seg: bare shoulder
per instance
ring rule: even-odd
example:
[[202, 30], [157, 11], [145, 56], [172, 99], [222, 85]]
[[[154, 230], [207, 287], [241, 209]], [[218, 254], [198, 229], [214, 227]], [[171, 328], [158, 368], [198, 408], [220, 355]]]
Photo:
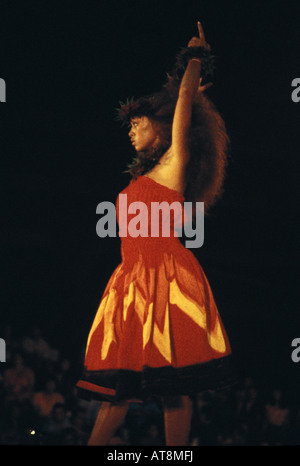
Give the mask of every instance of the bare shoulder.
[[177, 191], [183, 194], [185, 189], [185, 165], [181, 164], [176, 157], [174, 157], [171, 146], [166, 153], [162, 157], [157, 165], [151, 170], [147, 172], [146, 176], [163, 185], [169, 188]]

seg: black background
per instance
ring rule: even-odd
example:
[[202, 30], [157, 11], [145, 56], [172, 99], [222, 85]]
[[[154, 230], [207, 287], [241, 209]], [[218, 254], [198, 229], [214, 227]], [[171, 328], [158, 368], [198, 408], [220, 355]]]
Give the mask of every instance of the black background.
[[10, 322], [21, 335], [34, 323], [38, 324], [51, 344], [60, 348], [67, 355], [77, 357], [84, 348], [87, 335], [108, 279], [120, 260], [119, 238], [99, 238], [96, 234], [96, 206], [103, 201], [115, 202], [117, 195], [129, 182], [128, 174], [121, 174], [134, 153], [126, 132], [114, 119], [119, 102], [160, 89], [179, 49], [197, 32], [196, 21], [200, 19], [217, 60], [214, 84], [207, 92], [225, 119], [232, 144], [232, 152], [223, 196], [205, 222], [205, 244], [198, 250], [193, 250], [209, 280], [241, 372], [297, 391], [299, 387], [300, 364], [291, 360], [291, 341], [300, 336], [297, 265], [297, 191], [298, 177], [300, 104], [292, 101], [292, 80], [300, 75], [300, 5], [298, 1], [177, 1], [173, 0], [131, 1], [38, 1], [21, 2], [0, 1], [0, 75], [7, 85], [7, 102], [0, 105], [1, 125], [1, 266], [1, 323]]

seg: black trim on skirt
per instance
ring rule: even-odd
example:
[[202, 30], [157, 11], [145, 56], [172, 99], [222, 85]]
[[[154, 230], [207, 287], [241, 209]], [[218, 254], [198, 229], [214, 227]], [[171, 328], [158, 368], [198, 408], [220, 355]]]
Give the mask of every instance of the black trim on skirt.
[[97, 386], [115, 390], [117, 394], [109, 396], [103, 393], [97, 393], [86, 389], [78, 388], [78, 395], [85, 399], [93, 399], [117, 401], [136, 399], [145, 400], [152, 396], [173, 396], [194, 395], [199, 392], [207, 390], [218, 390], [231, 387], [238, 382], [234, 364], [232, 360], [232, 354], [225, 357], [212, 360], [208, 362], [179, 368], [175, 368], [171, 366], [167, 366], [156, 368], [145, 366], [141, 372], [129, 370], [116, 370], [88, 371], [84, 368], [83, 373], [80, 379]]

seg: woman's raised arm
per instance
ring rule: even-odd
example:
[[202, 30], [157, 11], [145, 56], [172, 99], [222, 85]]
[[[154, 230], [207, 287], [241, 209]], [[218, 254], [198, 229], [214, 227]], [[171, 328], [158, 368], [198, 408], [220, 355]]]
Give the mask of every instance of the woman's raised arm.
[[[201, 87], [201, 59], [197, 58], [191, 58], [185, 71], [180, 85], [178, 98], [175, 109], [172, 128], [172, 150], [173, 156], [177, 159], [178, 163], [185, 165], [189, 159], [188, 142], [188, 133], [191, 122], [192, 106], [194, 98], [198, 91], [202, 92], [206, 89], [211, 86], [211, 82]], [[199, 20], [197, 24], [199, 33], [199, 37], [193, 37], [189, 42], [188, 47], [202, 47], [210, 50], [210, 46], [206, 43], [203, 29]]]

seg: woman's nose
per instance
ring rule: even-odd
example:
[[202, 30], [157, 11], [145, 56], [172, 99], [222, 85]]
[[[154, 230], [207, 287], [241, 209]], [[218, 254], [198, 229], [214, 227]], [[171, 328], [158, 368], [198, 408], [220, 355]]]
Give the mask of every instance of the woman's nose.
[[131, 137], [133, 133], [132, 132], [132, 128], [131, 128], [128, 134], [129, 136], [130, 137]]

